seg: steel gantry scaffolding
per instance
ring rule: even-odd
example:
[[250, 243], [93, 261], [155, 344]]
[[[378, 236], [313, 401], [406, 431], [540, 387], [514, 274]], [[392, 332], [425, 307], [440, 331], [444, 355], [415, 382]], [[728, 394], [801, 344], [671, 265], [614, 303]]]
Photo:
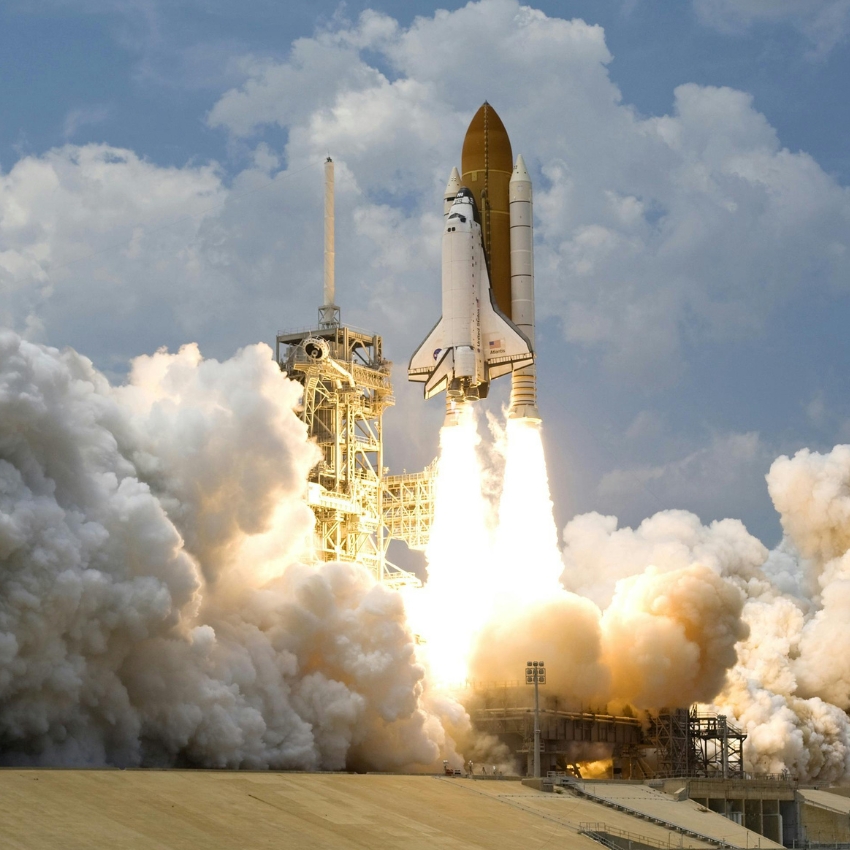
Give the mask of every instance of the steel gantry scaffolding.
[[743, 745], [746, 734], [729, 722], [727, 716], [698, 710], [695, 706], [690, 713], [689, 729], [694, 762], [691, 775], [703, 777], [739, 778], [744, 776], [743, 753]]
[[371, 570], [379, 581], [394, 586], [418, 583], [417, 578], [386, 561], [386, 547], [393, 536], [416, 548], [424, 548], [433, 511], [430, 469], [413, 475], [386, 476], [383, 459], [383, 412], [394, 403], [390, 374], [391, 364], [383, 357], [382, 337], [339, 324], [337, 315], [314, 329], [277, 334], [276, 359], [282, 370], [304, 388], [299, 414], [322, 455], [309, 477], [307, 500], [316, 517], [316, 555], [319, 560], [359, 562]]
[[421, 472], [386, 476], [384, 480], [383, 503], [383, 513], [387, 536], [404, 542], [413, 550], [424, 551], [429, 540], [434, 513], [434, 485], [437, 461], [435, 460]]
[[665, 710], [651, 718], [646, 740], [655, 751], [657, 760], [656, 775], [663, 777], [699, 777], [736, 778], [744, 776], [743, 755], [743, 743], [747, 735], [729, 722], [726, 716], [703, 710], [694, 705], [689, 712], [685, 709]]
[[[743, 745], [746, 735], [725, 717], [694, 706], [690, 709], [663, 709], [657, 713], [647, 712], [640, 717], [627, 709], [617, 715], [609, 714], [605, 706], [594, 710], [572, 708], [551, 694], [541, 704], [540, 715], [542, 771], [560, 769], [579, 770], [574, 762], [610, 759], [613, 778], [633, 779], [701, 777], [731, 779], [744, 777]], [[497, 737], [516, 757], [518, 767], [531, 773], [534, 748], [534, 705], [518, 682], [490, 683], [469, 682], [462, 700], [477, 730]]]
[[692, 750], [692, 740], [689, 733], [689, 713], [687, 709], [677, 709], [673, 710], [663, 710], [654, 716], [650, 716], [650, 721], [646, 739], [656, 755], [656, 775], [662, 777], [680, 777], [690, 775], [691, 766], [694, 761]]
[[388, 540], [396, 538], [419, 550], [426, 545], [433, 516], [433, 465], [419, 474], [386, 476], [383, 447], [383, 412], [394, 403], [391, 381], [391, 363], [383, 357], [382, 337], [341, 324], [340, 308], [335, 302], [334, 191], [334, 163], [328, 155], [325, 164], [324, 301], [318, 312], [318, 328], [276, 334], [275, 358], [282, 371], [303, 387], [299, 413], [322, 456], [309, 475], [307, 500], [316, 518], [315, 553], [318, 560], [358, 562], [371, 570], [378, 581], [395, 587], [420, 583], [416, 577], [386, 560]]

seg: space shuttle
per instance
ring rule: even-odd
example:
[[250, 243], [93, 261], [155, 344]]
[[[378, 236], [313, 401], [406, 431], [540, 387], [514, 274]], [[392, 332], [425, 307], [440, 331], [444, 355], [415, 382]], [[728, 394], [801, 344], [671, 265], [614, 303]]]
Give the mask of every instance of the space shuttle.
[[445, 391], [447, 398], [447, 425], [457, 420], [457, 412], [468, 403], [487, 397], [491, 380], [510, 373], [512, 382], [510, 417], [539, 424], [534, 349], [533, 205], [531, 180], [521, 155], [513, 160], [510, 141], [500, 117], [486, 101], [473, 117], [463, 142], [461, 172], [453, 168], [444, 196], [444, 226], [442, 238], [442, 317], [411, 358], [407, 375], [411, 381], [423, 383], [425, 399]]
[[[534, 357], [530, 340], [498, 307], [492, 292], [482, 234], [481, 220], [473, 192], [461, 186], [448, 207], [442, 238], [442, 317], [411, 358], [408, 373], [410, 381], [425, 383], [424, 394], [427, 399], [445, 390], [448, 399], [461, 403], [487, 397], [491, 380], [533, 363]], [[449, 182], [459, 182], [456, 169]]]

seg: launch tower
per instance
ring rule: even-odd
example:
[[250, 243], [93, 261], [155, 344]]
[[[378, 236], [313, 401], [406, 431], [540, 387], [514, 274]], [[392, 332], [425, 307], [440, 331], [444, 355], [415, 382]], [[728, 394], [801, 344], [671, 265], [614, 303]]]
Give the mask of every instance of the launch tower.
[[359, 561], [383, 578], [383, 529], [381, 519], [381, 473], [383, 461], [382, 418], [384, 410], [393, 403], [388, 362], [383, 359], [381, 338], [334, 323], [304, 332], [284, 333], [277, 335], [277, 361], [290, 378], [304, 386], [301, 416], [323, 456], [310, 475], [308, 501], [316, 516], [316, 543], [319, 560]]
[[325, 163], [325, 231], [324, 300], [315, 329], [277, 333], [275, 358], [283, 372], [304, 387], [299, 414], [322, 454], [308, 479], [308, 503], [316, 516], [315, 555], [321, 561], [357, 562], [369, 568], [380, 582], [395, 586], [419, 583], [415, 576], [387, 562], [386, 548], [392, 536], [405, 541], [413, 548], [424, 548], [433, 510], [431, 505], [432, 477], [428, 470], [414, 475], [387, 476], [383, 456], [383, 412], [394, 403], [391, 381], [391, 363], [384, 358], [381, 336], [342, 325], [335, 299], [334, 225], [334, 168], [330, 156]]

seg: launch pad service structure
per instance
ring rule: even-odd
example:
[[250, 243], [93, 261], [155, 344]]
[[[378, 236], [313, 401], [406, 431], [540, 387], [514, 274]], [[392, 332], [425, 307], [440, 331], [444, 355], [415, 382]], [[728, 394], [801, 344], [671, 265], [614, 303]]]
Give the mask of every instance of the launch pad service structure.
[[[384, 463], [383, 414], [394, 402], [390, 362], [385, 359], [381, 336], [342, 324], [335, 288], [334, 164], [329, 156], [325, 163], [324, 294], [316, 328], [277, 333], [275, 357], [281, 369], [304, 387], [300, 415], [323, 457], [309, 475], [308, 502], [316, 518], [315, 553], [317, 560], [357, 562], [369, 568], [379, 581], [392, 586], [419, 585], [418, 578], [387, 561], [387, 546], [395, 538], [415, 550], [425, 550], [433, 521], [435, 462], [420, 473], [389, 475]], [[486, 396], [491, 379], [512, 372], [511, 417], [538, 422], [533, 344], [534, 337], [532, 187], [522, 156], [513, 164], [510, 141], [503, 124], [493, 108], [485, 102], [472, 119], [463, 142], [461, 170], [453, 169], [444, 198], [443, 265], [442, 272], [443, 316], [410, 363], [409, 379], [426, 383], [426, 397], [446, 390], [449, 425], [462, 405]]]
[[390, 376], [391, 364], [384, 356], [381, 336], [342, 324], [335, 297], [334, 164], [329, 156], [325, 162], [324, 301], [319, 309], [317, 328], [276, 334], [276, 359], [282, 371], [303, 386], [300, 415], [322, 456], [309, 475], [307, 500], [315, 516], [315, 555], [318, 561], [357, 562], [371, 570], [379, 582], [395, 587], [420, 584], [418, 578], [388, 562], [386, 552], [390, 539], [400, 539], [414, 549], [424, 549], [433, 512], [433, 473], [429, 468], [418, 474], [389, 476], [384, 465], [383, 414], [394, 402]]

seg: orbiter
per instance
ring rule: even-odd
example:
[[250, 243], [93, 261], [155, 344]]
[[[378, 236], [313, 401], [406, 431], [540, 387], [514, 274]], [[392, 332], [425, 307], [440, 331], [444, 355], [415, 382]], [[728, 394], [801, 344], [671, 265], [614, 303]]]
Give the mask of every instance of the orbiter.
[[445, 223], [442, 246], [442, 317], [411, 359], [408, 372], [410, 380], [425, 383], [424, 394], [427, 399], [445, 390], [448, 398], [459, 402], [474, 401], [487, 396], [491, 380], [512, 371], [516, 367], [533, 363], [533, 353], [529, 340], [498, 308], [492, 293], [482, 238], [481, 223], [473, 192], [462, 187], [452, 202]]
[[460, 406], [487, 396], [491, 380], [512, 372], [510, 416], [536, 422], [540, 420], [536, 405], [536, 372], [534, 364], [533, 221], [531, 182], [521, 155], [514, 165], [509, 138], [495, 110], [486, 102], [474, 116], [465, 136], [462, 153], [462, 176], [453, 168], [444, 197], [444, 224], [442, 248], [442, 317], [411, 359], [408, 371], [410, 381], [423, 382], [426, 399], [443, 391], [447, 392], [448, 424], [454, 420]]

